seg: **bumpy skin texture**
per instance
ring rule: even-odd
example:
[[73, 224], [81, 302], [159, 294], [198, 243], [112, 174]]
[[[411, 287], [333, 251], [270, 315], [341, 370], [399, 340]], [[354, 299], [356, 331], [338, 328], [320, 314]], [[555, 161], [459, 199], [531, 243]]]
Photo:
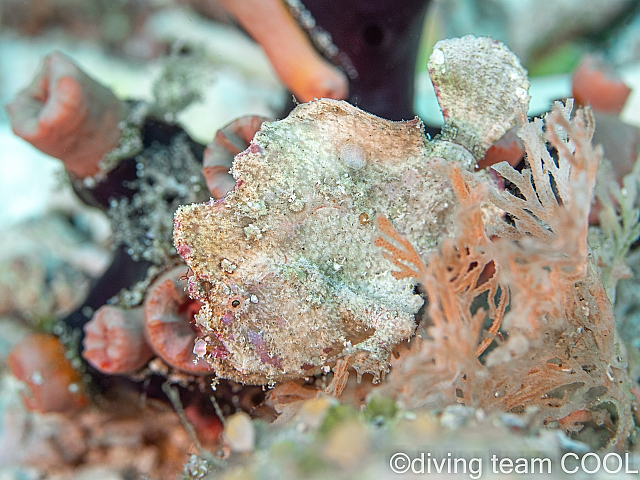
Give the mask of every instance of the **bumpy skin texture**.
[[257, 116], [247, 116], [232, 121], [217, 132], [212, 142], [208, 144], [204, 152], [202, 170], [208, 188], [213, 198], [218, 199], [224, 197], [235, 185], [235, 181], [229, 173], [236, 155], [246, 149], [261, 125], [268, 118]]
[[376, 235], [375, 216], [382, 213], [424, 253], [433, 249], [448, 220], [453, 202], [448, 182], [433, 172], [435, 164], [427, 159], [432, 148], [426, 143], [419, 120], [399, 123], [379, 119], [342, 101], [322, 100], [298, 106], [286, 120], [264, 124], [248, 149], [235, 158], [233, 172], [237, 185], [223, 200], [179, 208], [175, 217], [174, 244], [193, 272], [189, 280], [190, 294], [204, 303], [197, 319], [207, 345], [204, 355], [220, 377], [247, 383], [260, 384], [311, 375], [331, 367], [336, 360], [351, 354], [351, 363], [359, 373], [370, 372], [377, 376], [387, 371], [389, 355], [394, 346], [412, 335], [415, 328], [414, 316], [423, 302], [409, 281], [398, 281], [391, 276], [392, 267], [373, 242]]

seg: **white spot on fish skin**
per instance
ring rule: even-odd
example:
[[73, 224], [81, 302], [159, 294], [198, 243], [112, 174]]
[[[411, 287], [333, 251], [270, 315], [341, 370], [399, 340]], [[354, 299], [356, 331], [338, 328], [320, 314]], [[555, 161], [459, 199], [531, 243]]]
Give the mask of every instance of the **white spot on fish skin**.
[[528, 97], [528, 93], [524, 88], [518, 87], [515, 92], [519, 99], [523, 102], [527, 101]]
[[339, 157], [341, 161], [349, 167], [356, 170], [363, 168], [366, 164], [366, 155], [363, 149], [357, 145], [351, 144], [346, 144], [341, 147]]
[[[193, 352], [197, 357], [202, 358], [203, 358], [206, 353], [206, 342], [202, 339], [198, 339], [195, 345], [194, 346]], [[196, 363], [195, 360], [194, 363]]]
[[236, 270], [237, 266], [227, 259], [223, 259], [220, 264], [220, 268], [224, 271], [231, 274], [232, 273]]
[[445, 60], [444, 54], [442, 50], [438, 49], [434, 49], [430, 57], [430, 60], [436, 65], [440, 65], [444, 64]]
[[31, 380], [33, 384], [38, 385], [42, 385], [44, 382], [43, 376], [41, 372], [39, 371], [34, 371], [32, 375]]

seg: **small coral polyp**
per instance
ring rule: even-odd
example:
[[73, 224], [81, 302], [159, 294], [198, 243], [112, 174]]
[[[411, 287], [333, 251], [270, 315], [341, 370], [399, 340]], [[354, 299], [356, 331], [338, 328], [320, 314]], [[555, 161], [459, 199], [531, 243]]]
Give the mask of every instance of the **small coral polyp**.
[[151, 350], [144, 337], [144, 322], [142, 308], [124, 309], [110, 305], [104, 305], [97, 310], [90, 321], [84, 327], [85, 334], [82, 355], [92, 366], [103, 373], [114, 374], [121, 374], [134, 372], [144, 366], [154, 354]]
[[8, 358], [7, 363], [13, 375], [24, 384], [22, 395], [25, 406], [29, 409], [43, 413], [52, 412], [67, 412], [75, 410], [87, 404], [87, 399], [84, 389], [81, 375], [65, 355], [65, 348], [55, 336], [41, 333], [33, 333], [29, 335], [14, 348]]
[[186, 283], [184, 276], [186, 269], [182, 267], [176, 267], [159, 277], [150, 287], [144, 302], [144, 328], [147, 340], [156, 354], [171, 366], [186, 373], [197, 375], [210, 373], [211, 369], [207, 363], [197, 358], [193, 351], [197, 330], [193, 322], [194, 314], [200, 309], [200, 302], [190, 299], [185, 292]]
[[68, 172], [78, 178], [83, 178], [99, 173], [99, 162], [106, 153], [118, 146], [122, 133], [119, 123], [126, 118], [126, 106], [111, 91], [88, 76], [68, 57], [60, 52], [54, 51], [46, 57], [40, 70], [30, 86], [20, 92], [6, 108], [14, 132], [44, 152], [62, 160]]
[[375, 222], [360, 222], [363, 214], [371, 218], [382, 212], [423, 251], [432, 251], [443, 231], [453, 200], [446, 180], [433, 172], [434, 167], [425, 155], [427, 144], [420, 121], [390, 122], [365, 113], [344, 102], [323, 100], [299, 106], [286, 120], [264, 124], [247, 150], [236, 157], [232, 169], [237, 185], [223, 200], [179, 208], [175, 218], [174, 240], [177, 249], [194, 273], [189, 280], [190, 294], [205, 304], [196, 317], [207, 345], [206, 357], [219, 376], [245, 383], [260, 384], [312, 375], [350, 354], [357, 373], [371, 372], [377, 379], [388, 370], [390, 351], [400, 342], [409, 338], [415, 331], [415, 315], [423, 302], [412, 282], [396, 280], [390, 273], [391, 267], [374, 244]]

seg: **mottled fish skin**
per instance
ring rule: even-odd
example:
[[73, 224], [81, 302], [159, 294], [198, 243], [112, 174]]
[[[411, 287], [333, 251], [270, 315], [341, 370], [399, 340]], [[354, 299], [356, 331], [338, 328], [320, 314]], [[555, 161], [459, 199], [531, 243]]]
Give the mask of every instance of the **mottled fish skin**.
[[238, 185], [223, 200], [182, 207], [175, 215], [174, 241], [177, 249], [192, 270], [189, 293], [205, 303], [197, 318], [208, 347], [206, 356], [220, 377], [257, 384], [307, 376], [349, 354], [358, 373], [369, 372], [378, 377], [388, 370], [390, 352], [396, 344], [411, 337], [415, 329], [414, 315], [423, 303], [410, 280], [397, 281], [391, 274], [393, 268], [373, 242], [377, 234], [373, 219], [379, 214], [385, 215], [422, 252], [432, 251], [443, 232], [454, 201], [447, 181], [435, 172], [438, 163], [428, 160], [431, 147], [426, 141], [420, 121], [390, 122], [361, 111], [345, 102], [322, 100], [298, 106], [286, 120], [264, 124], [247, 150], [236, 157], [232, 170]]
[[516, 56], [502, 42], [486, 37], [478, 37], [468, 35], [461, 38], [442, 40], [437, 42], [429, 59], [428, 66], [430, 76], [445, 122], [440, 139], [451, 141], [468, 149], [477, 160], [483, 158], [487, 150], [510, 130], [526, 123], [530, 97], [527, 73]]

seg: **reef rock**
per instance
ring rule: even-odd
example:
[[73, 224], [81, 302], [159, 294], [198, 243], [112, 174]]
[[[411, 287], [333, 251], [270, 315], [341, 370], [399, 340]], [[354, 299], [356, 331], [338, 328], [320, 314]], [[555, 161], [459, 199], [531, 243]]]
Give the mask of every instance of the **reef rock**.
[[447, 179], [437, 174], [437, 162], [428, 160], [430, 148], [419, 120], [392, 123], [361, 111], [345, 102], [322, 100], [298, 106], [284, 121], [265, 122], [248, 149], [236, 157], [232, 169], [237, 185], [223, 200], [181, 207], [175, 215], [174, 243], [194, 274], [189, 279], [190, 294], [204, 303], [196, 319], [203, 336], [195, 351], [209, 361], [220, 377], [257, 384], [311, 375], [331, 368], [337, 359], [351, 355], [351, 363], [359, 373], [370, 372], [376, 377], [388, 370], [389, 354], [396, 344], [411, 337], [415, 329], [414, 317], [423, 302], [410, 281], [398, 281], [391, 275], [392, 265], [374, 244], [376, 215], [385, 215], [422, 253], [433, 250], [448, 221], [454, 200]]

